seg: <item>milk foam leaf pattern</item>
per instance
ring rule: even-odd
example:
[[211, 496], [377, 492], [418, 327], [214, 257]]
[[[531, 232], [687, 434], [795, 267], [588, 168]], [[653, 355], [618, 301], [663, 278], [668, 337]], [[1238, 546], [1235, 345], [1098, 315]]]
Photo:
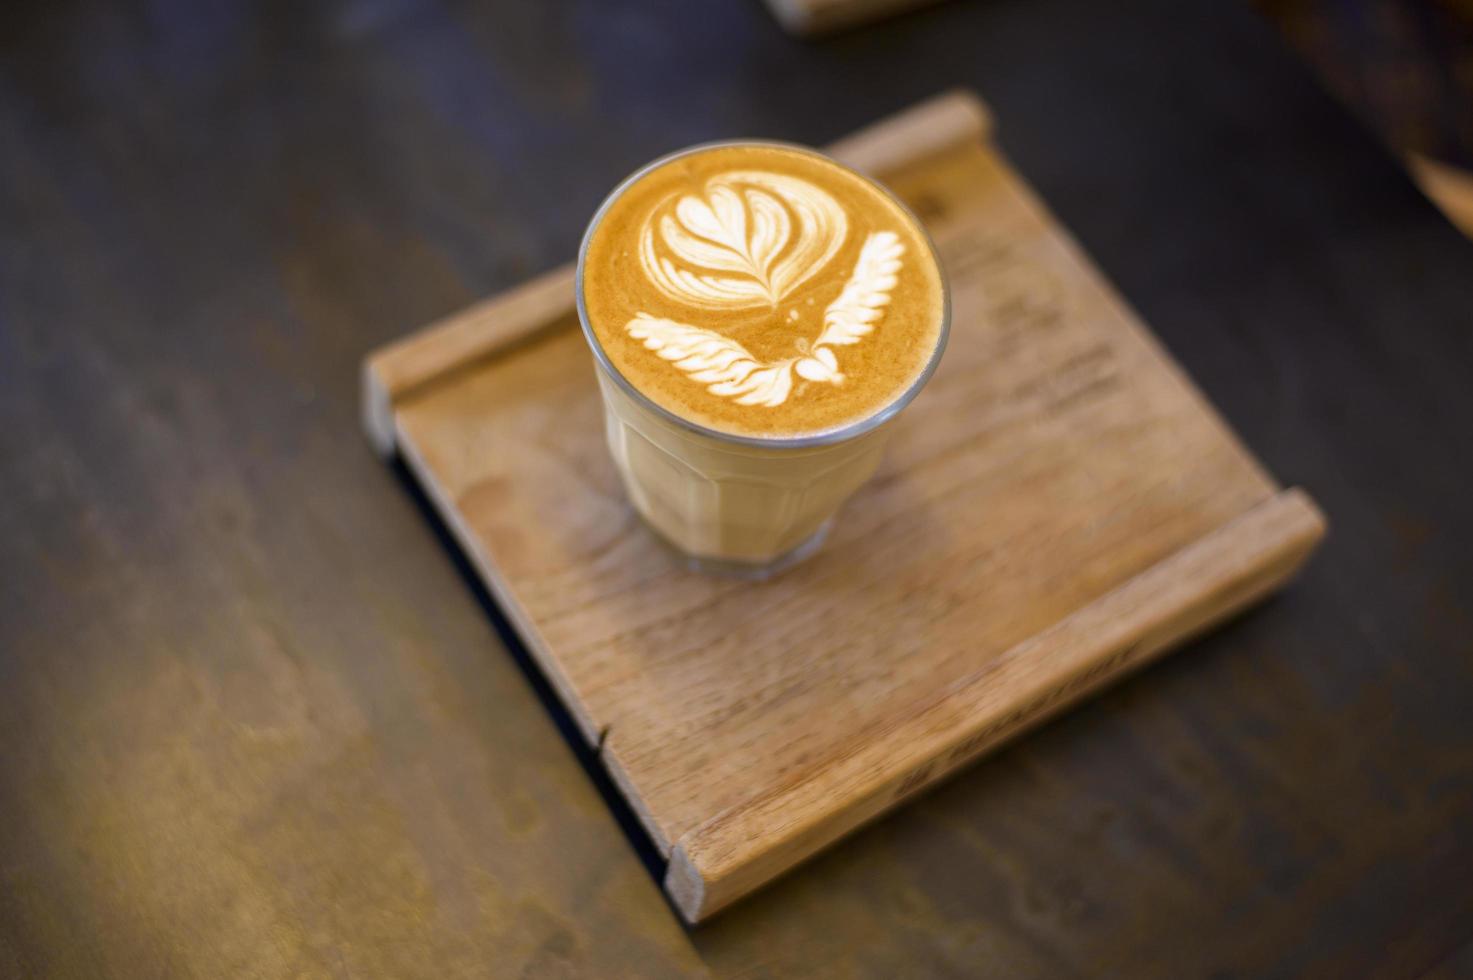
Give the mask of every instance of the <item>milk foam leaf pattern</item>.
[[815, 347], [851, 345], [870, 333], [890, 301], [890, 294], [897, 284], [904, 246], [895, 232], [881, 231], [870, 235], [862, 248], [853, 273], [838, 297], [826, 309], [824, 319], [825, 327], [815, 343]]
[[[823, 330], [816, 341], [802, 355], [768, 362], [760, 360], [739, 342], [715, 331], [641, 313], [626, 325], [627, 333], [717, 396], [733, 398], [738, 404], [771, 407], [784, 404], [792, 390], [794, 373], [804, 380], [839, 385], [845, 381], [832, 347], [853, 345], [873, 331], [897, 283], [904, 248], [894, 231], [873, 232], [862, 246], [853, 271], [837, 298], [825, 309]], [[703, 213], [692, 220], [697, 227], [707, 219]], [[711, 208], [713, 218], [719, 208]]]
[[707, 180], [703, 194], [675, 195], [658, 204], [644, 224], [639, 243], [639, 260], [649, 280], [669, 298], [704, 308], [735, 309], [776, 305], [795, 288], [822, 268], [841, 248], [849, 224], [844, 210], [831, 195], [805, 180], [761, 171], [730, 171]]
[[743, 405], [774, 407], [785, 402], [792, 388], [791, 368], [795, 358], [766, 363], [759, 361], [739, 342], [710, 330], [641, 313], [626, 325], [626, 331], [647, 348], [685, 373], [694, 381], [704, 384], [711, 393], [732, 399]]

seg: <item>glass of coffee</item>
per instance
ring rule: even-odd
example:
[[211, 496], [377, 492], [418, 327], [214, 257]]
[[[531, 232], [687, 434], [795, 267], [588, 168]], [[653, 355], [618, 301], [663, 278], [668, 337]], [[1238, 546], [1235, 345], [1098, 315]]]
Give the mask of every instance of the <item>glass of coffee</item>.
[[917, 219], [887, 189], [815, 151], [789, 144], [742, 141], [697, 146], [659, 159], [627, 178], [601, 205], [582, 240], [577, 269], [576, 301], [582, 327], [596, 360], [610, 449], [635, 509], [655, 532], [699, 569], [763, 578], [817, 550], [841, 505], [875, 472], [894, 416], [916, 395], [939, 362], [949, 327], [949, 295], [934, 248]]

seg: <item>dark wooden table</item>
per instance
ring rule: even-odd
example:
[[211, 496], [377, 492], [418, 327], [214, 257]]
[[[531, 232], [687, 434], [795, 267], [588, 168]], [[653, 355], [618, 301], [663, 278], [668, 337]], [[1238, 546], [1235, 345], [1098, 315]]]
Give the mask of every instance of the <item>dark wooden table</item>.
[[[1228, 0], [961, 0], [822, 43], [788, 40], [755, 2], [583, 4], [342, 0], [312, 4], [96, 1], [0, 6], [0, 976], [1122, 976], [1452, 976], [1473, 973], [1473, 251], [1247, 8]], [[683, 931], [461, 571], [401, 481], [364, 446], [357, 423], [357, 362], [368, 349], [571, 256], [586, 217], [616, 178], [657, 153], [704, 138], [753, 133], [818, 143], [957, 83], [977, 87], [996, 108], [1002, 144], [1275, 473], [1312, 489], [1333, 521], [1332, 540], [1287, 595], [994, 757], [695, 932]]]

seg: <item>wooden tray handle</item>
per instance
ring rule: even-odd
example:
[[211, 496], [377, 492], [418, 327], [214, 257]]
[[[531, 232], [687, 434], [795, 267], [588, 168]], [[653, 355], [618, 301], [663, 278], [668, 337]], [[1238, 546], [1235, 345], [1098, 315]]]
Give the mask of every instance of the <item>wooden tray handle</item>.
[[959, 89], [944, 93], [863, 129], [828, 146], [826, 152], [847, 165], [879, 179], [923, 161], [977, 141], [990, 138], [992, 130], [991, 112], [974, 92]]

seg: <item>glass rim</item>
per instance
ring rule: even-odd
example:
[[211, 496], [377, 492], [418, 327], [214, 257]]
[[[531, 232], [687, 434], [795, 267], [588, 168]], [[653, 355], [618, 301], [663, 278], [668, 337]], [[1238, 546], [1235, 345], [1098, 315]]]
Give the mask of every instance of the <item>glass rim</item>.
[[[700, 143], [667, 153], [641, 166], [618, 183], [597, 208], [582, 237], [578, 253], [574, 283], [576, 311], [582, 331], [599, 367], [631, 398], [663, 420], [696, 434], [722, 442], [777, 449], [800, 449], [839, 444], [876, 429], [895, 416], [916, 397], [937, 368], [949, 340], [952, 309], [950, 287], [940, 256], [928, 230], [908, 205], [880, 181], [849, 166], [816, 149], [793, 142], [767, 139], [728, 139]], [[771, 437], [745, 435], [713, 428], [684, 417], [655, 402], [628, 379], [613, 363], [590, 325], [584, 294], [586, 256], [592, 236], [611, 206], [636, 182], [659, 167], [682, 157], [715, 149], [747, 146], [776, 148], [814, 156], [871, 184], [909, 218], [929, 251], [940, 278], [942, 298], [941, 320], [934, 348], [921, 371], [908, 386], [878, 410], [842, 427], [797, 436]]]

